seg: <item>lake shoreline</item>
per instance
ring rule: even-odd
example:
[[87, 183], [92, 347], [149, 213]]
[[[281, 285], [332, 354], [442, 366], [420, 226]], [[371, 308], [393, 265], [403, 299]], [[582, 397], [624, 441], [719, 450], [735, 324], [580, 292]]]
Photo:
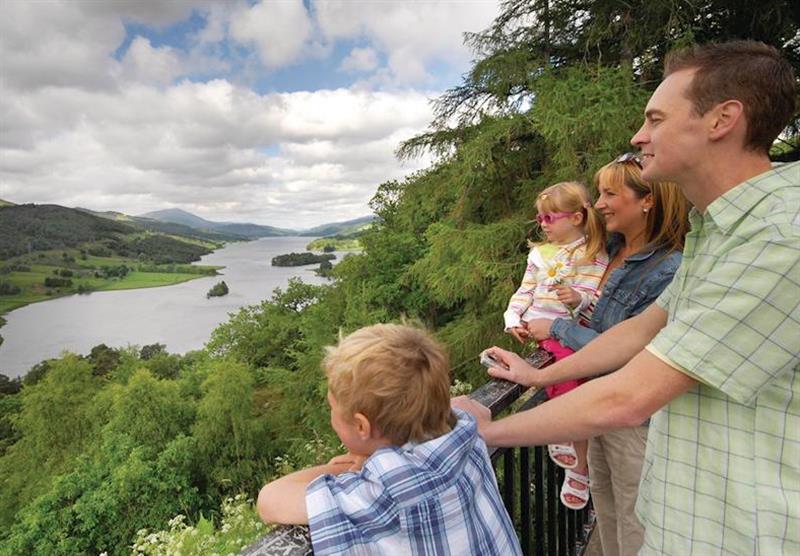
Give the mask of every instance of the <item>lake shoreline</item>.
[[[102, 291], [95, 290], [93, 295], [65, 295], [45, 297], [53, 304], [32, 303], [5, 314], [7, 324], [1, 329], [5, 341], [0, 347], [0, 372], [11, 377], [23, 375], [34, 365], [43, 360], [59, 356], [64, 350], [82, 355], [101, 343], [113, 348], [121, 348], [159, 343], [166, 344], [169, 352], [177, 354], [202, 348], [215, 328], [229, 319], [231, 314], [246, 306], [255, 305], [273, 296], [275, 287], [284, 289], [291, 278], [299, 278], [305, 283], [321, 285], [329, 283], [328, 279], [313, 273], [318, 265], [295, 267], [271, 267], [271, 257], [304, 248], [313, 237], [258, 238], [249, 242], [232, 242], [202, 258], [195, 265], [223, 268], [218, 275], [199, 274], [188, 276], [161, 274], [157, 277], [167, 281], [142, 288], [144, 280], [116, 279]], [[230, 293], [222, 297], [205, 297], [211, 286], [222, 279], [230, 286]], [[338, 260], [346, 254], [339, 252]], [[156, 286], [171, 285], [167, 289]]]

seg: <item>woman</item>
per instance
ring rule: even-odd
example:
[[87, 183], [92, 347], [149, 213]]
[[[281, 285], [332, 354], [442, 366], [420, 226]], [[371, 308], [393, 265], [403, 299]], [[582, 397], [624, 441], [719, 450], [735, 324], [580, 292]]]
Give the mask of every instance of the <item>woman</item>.
[[[619, 322], [640, 313], [657, 298], [672, 279], [680, 263], [684, 238], [688, 228], [688, 204], [676, 185], [669, 183], [649, 183], [641, 180], [641, 164], [635, 155], [628, 153], [600, 169], [593, 178], [599, 194], [595, 207], [603, 214], [610, 237], [608, 245], [609, 265], [600, 283], [588, 327], [582, 326], [572, 319], [532, 320], [527, 324], [528, 334], [535, 339], [554, 338], [571, 349], [578, 350], [598, 335]], [[643, 529], [634, 512], [647, 435], [647, 424], [641, 426], [621, 429], [590, 440], [589, 461], [592, 499], [597, 516], [604, 556], [635, 555], [643, 543]], [[513, 353], [494, 347], [486, 351], [508, 364], [515, 360], [512, 371], [490, 368], [489, 375], [531, 386], [543, 387], [569, 379], [585, 378], [569, 368], [569, 358], [541, 370], [521, 365]], [[576, 484], [571, 487], [585, 489], [585, 485]]]

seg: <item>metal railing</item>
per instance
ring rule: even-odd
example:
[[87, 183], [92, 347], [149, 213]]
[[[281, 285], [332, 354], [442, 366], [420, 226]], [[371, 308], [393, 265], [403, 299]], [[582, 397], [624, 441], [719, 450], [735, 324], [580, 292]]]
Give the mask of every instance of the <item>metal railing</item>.
[[[523, 554], [541, 556], [580, 556], [584, 552], [594, 525], [594, 517], [590, 502], [586, 509], [579, 511], [569, 510], [560, 503], [559, 494], [565, 471], [554, 464], [546, 454], [546, 446], [511, 448], [490, 448], [489, 453], [497, 476], [502, 498], [518, 532]], [[280, 526], [242, 551], [239, 556], [304, 556], [313, 554], [307, 526]], [[492, 380], [469, 395], [491, 410], [493, 417], [508, 409], [526, 391], [522, 386], [505, 381]], [[543, 350], [538, 350], [526, 359], [535, 367], [540, 368], [552, 363], [552, 356]], [[516, 410], [522, 412], [547, 400], [544, 389], [536, 392]]]

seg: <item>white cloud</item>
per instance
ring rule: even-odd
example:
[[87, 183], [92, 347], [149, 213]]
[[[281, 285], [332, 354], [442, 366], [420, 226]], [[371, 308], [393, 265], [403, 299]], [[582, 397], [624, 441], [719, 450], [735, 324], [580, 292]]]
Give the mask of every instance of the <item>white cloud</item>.
[[373, 48], [385, 54], [389, 61], [390, 79], [396, 83], [419, 83], [431, 77], [427, 70], [428, 64], [437, 60], [464, 64], [470, 60], [470, 52], [463, 46], [463, 33], [467, 31], [479, 31], [485, 28], [498, 13], [498, 3], [494, 0], [469, 0], [461, 2], [434, 2], [427, 0], [396, 2], [382, 2], [339, 0], [328, 0], [314, 3], [317, 22], [327, 40], [366, 38], [371, 42]]
[[[133, 1], [96, 2], [92, 1], [6, 0], [0, 4], [0, 197], [16, 202], [54, 203], [135, 214], [176, 205], [215, 220], [246, 221], [296, 228], [368, 214], [367, 202], [381, 182], [402, 177], [429, 163], [425, 159], [402, 164], [392, 155], [400, 141], [424, 130], [432, 117], [429, 101], [438, 92], [414, 90], [427, 82], [432, 64], [452, 64], [460, 74], [470, 56], [461, 43], [461, 31], [485, 27], [496, 8], [493, 2], [313, 2], [307, 11], [302, 1], [282, 2]], [[342, 40], [350, 50], [344, 61], [330, 61], [361, 79], [348, 87], [267, 94], [257, 92], [246, 85], [276, 69], [316, 56], [318, 61], [334, 52]], [[170, 32], [170, 24], [185, 20], [196, 9], [206, 23], [173, 43], [155, 38]], [[135, 22], [137, 32], [119, 60], [114, 55], [126, 42], [125, 22]]]
[[122, 62], [123, 68], [123, 73], [127, 79], [138, 82], [151, 83], [157, 83], [166, 85], [172, 83], [174, 79], [183, 73], [183, 66], [180, 55], [173, 49], [167, 46], [157, 48], [153, 48], [149, 39], [139, 36], [132, 41]]
[[[31, 94], [27, 100], [29, 116], [25, 123], [28, 133], [37, 138], [30, 148], [12, 148], [4, 142], [0, 151], [0, 197], [16, 201], [52, 202], [101, 210], [121, 210], [135, 214], [169, 206], [196, 207], [203, 217], [240, 221], [245, 217], [254, 221], [289, 227], [311, 226], [326, 220], [356, 217], [368, 213], [367, 204], [379, 182], [401, 177], [419, 165], [403, 166], [392, 155], [399, 141], [424, 129], [431, 117], [426, 95], [411, 91], [395, 93], [341, 90], [259, 95], [221, 79], [205, 83], [184, 82], [167, 88], [139, 85], [117, 92], [56, 91], [47, 89]], [[297, 217], [296, 211], [301, 205], [309, 216]], [[278, 147], [277, 155], [263, 152], [271, 147]], [[342, 205], [341, 213], [329, 210], [332, 205]], [[58, 110], [54, 110], [54, 98], [59, 98]]]
[[341, 70], [349, 72], [363, 72], [373, 70], [377, 68], [379, 62], [377, 52], [371, 48], [354, 48], [339, 66]]
[[255, 45], [261, 60], [267, 68], [275, 68], [291, 64], [300, 58], [304, 46], [312, 31], [311, 20], [301, 0], [284, 0], [276, 2], [263, 1], [248, 8], [237, 10], [233, 15], [230, 22], [230, 31], [233, 38], [243, 43], [251, 43]]

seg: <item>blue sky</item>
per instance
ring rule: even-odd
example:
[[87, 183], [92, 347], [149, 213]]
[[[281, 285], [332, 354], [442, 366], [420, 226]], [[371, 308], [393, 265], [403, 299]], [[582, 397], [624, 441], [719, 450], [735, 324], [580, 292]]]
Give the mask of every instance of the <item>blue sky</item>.
[[73, 0], [69, 2], [6, 0], [0, 4], [0, 197], [15, 202], [53, 203], [136, 214], [176, 206], [213, 220], [244, 221], [294, 228], [368, 215], [368, 202], [380, 182], [402, 177], [431, 163], [427, 158], [400, 164], [393, 156], [399, 142], [425, 130], [432, 118], [430, 100], [459, 83], [473, 56], [463, 44], [462, 32], [483, 30], [498, 13], [495, 0], [412, 1], [348, 0], [274, 0], [250, 1], [166, 0], [161, 2]]

